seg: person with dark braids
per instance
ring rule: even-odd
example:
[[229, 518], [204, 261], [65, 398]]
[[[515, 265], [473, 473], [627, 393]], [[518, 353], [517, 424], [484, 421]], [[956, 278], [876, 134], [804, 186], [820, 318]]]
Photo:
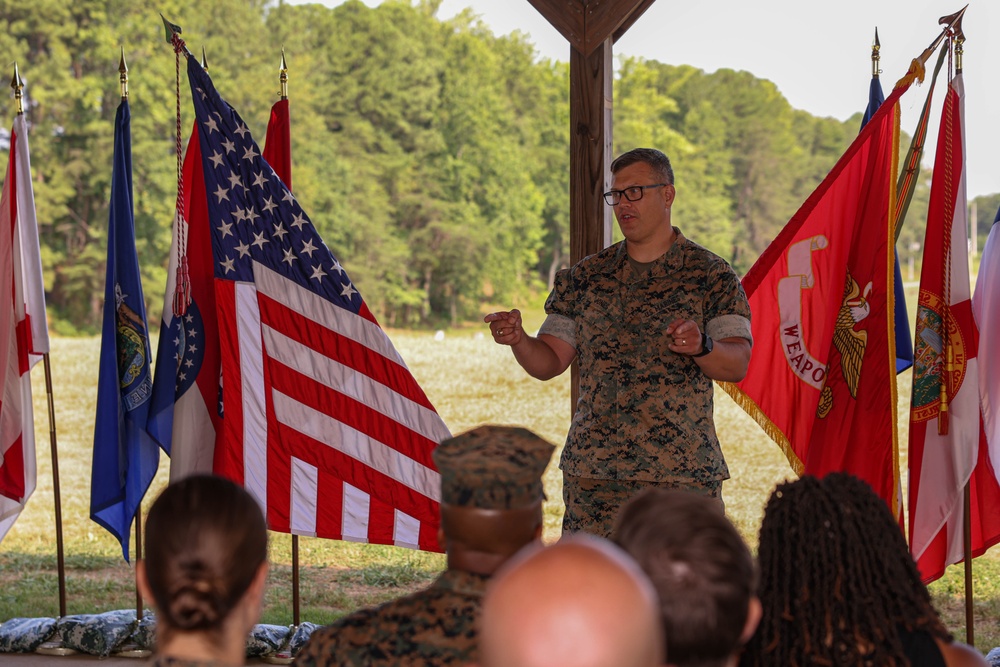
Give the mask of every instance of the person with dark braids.
[[243, 488], [224, 478], [208, 475], [199, 475], [186, 478], [167, 487], [154, 502], [146, 519], [145, 558], [136, 564], [137, 584], [142, 595], [153, 602], [157, 612], [157, 648], [151, 663], [154, 667], [245, 665], [247, 637], [260, 615], [268, 567], [266, 525], [260, 506]]
[[772, 666], [788, 667], [809, 665], [895, 667], [911, 666], [984, 667], [989, 664], [975, 649], [955, 641], [938, 616], [907, 547], [901, 529], [887, 506], [864, 481], [844, 473], [832, 473], [821, 479], [811, 476], [778, 485], [768, 501], [760, 530], [758, 559], [763, 616], [757, 632], [747, 646], [740, 663], [743, 667]]

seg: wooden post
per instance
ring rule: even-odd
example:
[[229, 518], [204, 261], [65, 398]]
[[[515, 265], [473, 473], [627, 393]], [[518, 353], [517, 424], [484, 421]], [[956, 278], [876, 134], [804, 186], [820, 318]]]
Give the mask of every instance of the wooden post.
[[[570, 261], [574, 263], [609, 246], [611, 242], [612, 210], [604, 204], [602, 195], [609, 187], [613, 132], [612, 113], [613, 45], [655, 0], [527, 0], [570, 42]], [[572, 402], [570, 410], [575, 410], [579, 394], [579, 370], [575, 361], [571, 369]]]
[[[571, 47], [570, 64], [570, 181], [569, 185], [571, 230], [570, 237], [570, 260], [572, 264], [609, 246], [612, 238], [612, 210], [604, 203], [602, 194], [610, 187], [609, 175], [612, 147], [612, 116], [613, 106], [612, 83], [613, 64], [612, 57], [612, 40], [609, 36], [589, 57]], [[579, 374], [578, 363], [574, 362], [571, 368], [571, 410], [575, 410], [579, 394]]]
[[59, 597], [59, 614], [62, 618], [67, 615], [66, 600], [66, 589], [63, 532], [61, 509], [61, 495], [58, 462], [56, 430], [50, 361], [49, 353], [44, 353], [43, 358], [48, 408], [51, 458], [52, 462], [53, 486], [56, 532], [58, 593]]

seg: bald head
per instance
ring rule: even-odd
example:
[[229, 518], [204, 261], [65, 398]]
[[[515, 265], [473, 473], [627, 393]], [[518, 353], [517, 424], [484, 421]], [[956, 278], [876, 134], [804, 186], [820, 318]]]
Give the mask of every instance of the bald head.
[[498, 574], [485, 599], [481, 618], [480, 657], [483, 667], [554, 667], [560, 665], [579, 667], [652, 667], [663, 663], [663, 647], [655, 591], [646, 577], [629, 556], [606, 540], [580, 535], [565, 538], [549, 548], [530, 548], [510, 561]]

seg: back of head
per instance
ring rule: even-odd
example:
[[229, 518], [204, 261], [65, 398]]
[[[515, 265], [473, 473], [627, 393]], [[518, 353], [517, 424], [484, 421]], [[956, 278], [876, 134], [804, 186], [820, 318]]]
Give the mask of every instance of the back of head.
[[145, 567], [146, 579], [158, 611], [158, 620], [170, 631], [217, 631], [247, 590], [267, 556], [267, 536], [265, 520], [257, 503], [244, 489], [224, 478], [199, 474], [171, 484], [163, 491], [150, 508], [146, 522], [145, 545]]
[[514, 558], [499, 572], [484, 601], [480, 632], [480, 660], [485, 667], [652, 667], [663, 663], [663, 643], [656, 611], [656, 596], [649, 581], [630, 557], [607, 540], [585, 535], [564, 538], [550, 548], [528, 548]]
[[610, 168], [611, 173], [614, 174], [628, 166], [638, 163], [646, 164], [668, 184], [674, 185], [674, 173], [669, 157], [657, 149], [649, 148], [635, 148], [620, 155], [612, 161]]
[[450, 567], [489, 574], [506, 559], [540, 535], [542, 520], [542, 502], [544, 498], [542, 475], [552, 456], [555, 447], [527, 429], [512, 426], [484, 425], [443, 441], [433, 452], [433, 459], [441, 474], [441, 505], [442, 527]]
[[614, 531], [614, 540], [634, 558], [649, 577], [658, 593], [661, 619], [668, 648], [667, 661], [676, 667], [725, 665], [742, 645], [750, 607], [756, 588], [756, 571], [752, 555], [736, 529], [726, 517], [718, 503], [707, 497], [684, 491], [652, 488], [637, 495], [622, 510]]
[[767, 504], [760, 532], [758, 559], [761, 573], [760, 594], [764, 612], [758, 632], [748, 646], [743, 664], [757, 665], [821, 663], [832, 664], [909, 665], [899, 635], [900, 631], [925, 632], [946, 642], [952, 638], [939, 619], [907, 547], [902, 531], [885, 502], [864, 481], [844, 473], [832, 473], [821, 479], [809, 475], [777, 486]]

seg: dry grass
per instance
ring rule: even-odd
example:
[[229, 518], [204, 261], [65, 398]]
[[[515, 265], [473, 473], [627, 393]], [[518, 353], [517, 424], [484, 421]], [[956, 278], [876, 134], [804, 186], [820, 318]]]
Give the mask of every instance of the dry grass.
[[[569, 375], [543, 384], [526, 376], [509, 353], [481, 335], [486, 327], [472, 326], [450, 332], [439, 342], [428, 332], [391, 332], [392, 339], [454, 434], [486, 422], [523, 425], [560, 446], [570, 421]], [[59, 461], [68, 573], [69, 613], [85, 613], [135, 606], [131, 569], [122, 559], [118, 542], [89, 518], [90, 467], [99, 343], [98, 339], [53, 339], [52, 365], [59, 443]], [[394, 548], [304, 538], [300, 540], [302, 619], [324, 624], [354, 608], [379, 602], [423, 586], [444, 566], [443, 556]], [[39, 469], [38, 488], [18, 521], [0, 547], [0, 620], [16, 616], [57, 615], [52, 478], [42, 366], [33, 372]], [[754, 546], [764, 504], [774, 484], [794, 475], [779, 450], [724, 392], [716, 391], [716, 421], [733, 478], [724, 487], [727, 512], [750, 544]], [[990, 647], [1000, 644], [1000, 556], [995, 549], [975, 562], [977, 646]], [[290, 536], [272, 533], [271, 558], [273, 565], [263, 621], [274, 623], [291, 623]], [[962, 568], [954, 567], [930, 588], [950, 627], [964, 638]], [[554, 460], [546, 472], [545, 539], [557, 539], [562, 512], [561, 478]], [[910, 378], [908, 372], [900, 377], [899, 427], [904, 476]], [[164, 457], [146, 505], [166, 482], [168, 461]], [[526, 315], [526, 329], [534, 330], [542, 316], [534, 310]]]

